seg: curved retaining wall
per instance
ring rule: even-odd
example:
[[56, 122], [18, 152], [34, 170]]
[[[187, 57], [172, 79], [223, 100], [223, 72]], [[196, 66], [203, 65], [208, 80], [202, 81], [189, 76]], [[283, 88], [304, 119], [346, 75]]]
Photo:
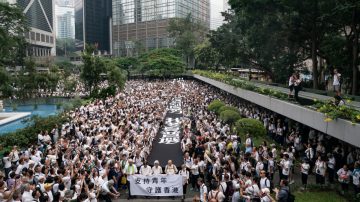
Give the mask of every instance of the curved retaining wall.
[[322, 132], [332, 136], [343, 141], [351, 144], [355, 146], [360, 147], [360, 124], [353, 124], [349, 121], [341, 119], [334, 120], [330, 122], [324, 122], [325, 117], [323, 113], [318, 112], [305, 107], [284, 101], [265, 95], [235, 87], [221, 82], [198, 75], [193, 75], [193, 77], [206, 83], [225, 91], [248, 101], [280, 114]]

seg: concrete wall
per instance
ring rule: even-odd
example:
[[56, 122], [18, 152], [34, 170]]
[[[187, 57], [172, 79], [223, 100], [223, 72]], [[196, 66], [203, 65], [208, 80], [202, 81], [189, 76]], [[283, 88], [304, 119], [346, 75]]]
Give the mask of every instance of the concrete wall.
[[349, 121], [341, 119], [339, 119], [329, 122], [324, 122], [325, 117], [324, 114], [302, 106], [294, 104], [284, 101], [265, 95], [235, 87], [218, 81], [197, 75], [194, 75], [194, 79], [195, 78], [216, 87], [241, 98], [258, 105], [275, 112], [308, 126], [322, 132], [332, 136], [343, 141], [351, 144], [355, 146], [360, 147], [360, 124], [353, 124]]

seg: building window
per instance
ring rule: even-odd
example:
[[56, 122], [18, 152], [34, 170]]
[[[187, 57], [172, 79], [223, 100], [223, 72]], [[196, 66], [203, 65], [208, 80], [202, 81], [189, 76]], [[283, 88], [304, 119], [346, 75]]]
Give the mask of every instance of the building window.
[[30, 34], [31, 38], [31, 40], [35, 40], [35, 32], [31, 32]]
[[45, 35], [43, 34], [41, 34], [41, 42], [45, 42]]
[[47, 34], [46, 36], [46, 42], [49, 43], [50, 39], [50, 38]]
[[40, 33], [36, 33], [36, 41], [40, 41]]

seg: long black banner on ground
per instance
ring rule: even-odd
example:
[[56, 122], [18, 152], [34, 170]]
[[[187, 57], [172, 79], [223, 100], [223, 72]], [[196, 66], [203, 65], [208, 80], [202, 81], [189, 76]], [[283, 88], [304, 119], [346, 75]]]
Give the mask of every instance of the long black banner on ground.
[[164, 167], [167, 163], [168, 160], [172, 160], [175, 166], [180, 167], [183, 163], [183, 157], [180, 143], [181, 139], [181, 131], [182, 133], [181, 123], [182, 113], [181, 98], [173, 98], [169, 104], [167, 113], [165, 117], [163, 126], [160, 128], [158, 133], [153, 143], [153, 147], [150, 155], [148, 159], [149, 164], [152, 165], [155, 160], [159, 161], [161, 166]]

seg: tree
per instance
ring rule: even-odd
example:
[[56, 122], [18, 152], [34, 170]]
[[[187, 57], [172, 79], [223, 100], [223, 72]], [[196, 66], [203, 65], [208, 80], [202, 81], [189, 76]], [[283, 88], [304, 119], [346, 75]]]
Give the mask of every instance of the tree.
[[192, 17], [189, 13], [186, 18], [175, 18], [171, 19], [169, 23], [168, 30], [170, 37], [174, 38], [175, 47], [180, 50], [185, 58], [186, 63], [188, 67], [193, 67], [194, 51], [195, 46], [200, 43], [204, 40], [207, 29], [205, 26], [197, 22]]
[[294, 66], [297, 62], [297, 53], [295, 45], [290, 42], [288, 30], [286, 28], [288, 23], [287, 18], [282, 17], [288, 13], [280, 1], [269, 1], [267, 0], [253, 1], [242, 0], [238, 1], [229, 1], [234, 11], [233, 13], [223, 13], [227, 22], [217, 30], [210, 33], [210, 41], [214, 47], [220, 54], [221, 62], [231, 67], [245, 67], [259, 69], [265, 71], [275, 82], [279, 77], [275, 76], [274, 72], [284, 72], [286, 76], [279, 78], [280, 82], [284, 82], [289, 72], [293, 71]]
[[346, 44], [345, 46], [347, 53], [347, 58], [349, 62], [349, 69], [350, 75], [352, 81], [351, 84], [352, 88], [351, 92], [354, 96], [358, 92], [359, 84], [358, 78], [359, 76], [358, 72], [359, 72], [358, 68], [359, 62], [359, 51], [360, 19], [360, 2], [356, 0], [337, 0], [335, 4], [336, 5], [333, 10], [334, 16], [332, 16], [336, 21], [336, 26], [339, 30], [340, 35], [345, 37]]
[[127, 73], [128, 78], [130, 77], [131, 73], [131, 71], [138, 70], [139, 68], [139, 62], [137, 58], [131, 57], [120, 57], [115, 59], [115, 65], [121, 69], [126, 71]]
[[23, 63], [23, 58], [25, 55], [26, 40], [25, 42], [24, 34], [28, 29], [25, 22], [25, 17], [21, 9], [15, 6], [8, 3], [0, 3], [0, 47], [0, 65], [15, 65], [15, 63]]
[[235, 110], [225, 110], [220, 113], [220, 120], [221, 120], [225, 123], [229, 124], [231, 126], [238, 120], [242, 117], [241, 116], [238, 110], [234, 111]]
[[75, 41], [75, 39], [67, 38], [65, 39], [56, 39], [56, 52], [57, 56], [66, 56], [70, 53], [72, 53], [76, 52]]
[[104, 59], [103, 61], [105, 64], [107, 72], [107, 79], [109, 83], [110, 86], [114, 86], [120, 88], [118, 89], [123, 89], [123, 88], [125, 85], [126, 79], [124, 71], [117, 66], [115, 61], [111, 59]]
[[225, 106], [227, 105], [223, 102], [219, 100], [213, 100], [208, 106], [208, 110], [211, 111], [215, 112], [216, 114], [220, 114], [220, 112], [219, 112], [221, 107]]
[[6, 69], [1, 66], [0, 67], [0, 97], [10, 97], [12, 95], [13, 91], [13, 89], [11, 85], [11, 77], [7, 71], [6, 70]]
[[256, 119], [242, 118], [235, 123], [235, 127], [237, 131], [238, 134], [243, 136], [247, 134], [249, 134], [256, 137], [264, 137], [266, 134], [266, 130], [262, 123], [258, 120]]
[[182, 74], [185, 70], [185, 64], [184, 64], [179, 56], [179, 52], [177, 50], [171, 49], [157, 49], [152, 51], [151, 51], [142, 55], [139, 59], [141, 65], [141, 69], [143, 73], [150, 75], [150, 76], [165, 77], [173, 76]]
[[202, 68], [211, 68], [215, 66], [217, 69], [218, 65], [218, 60], [219, 54], [216, 49], [211, 46], [211, 44], [208, 39], [202, 43], [197, 45], [194, 49], [194, 51], [196, 66]]
[[83, 63], [85, 64], [83, 64], [80, 76], [83, 81], [88, 89], [92, 93], [96, 91], [94, 90], [97, 90], [98, 85], [101, 81], [101, 73], [104, 73], [106, 70], [104, 63], [99, 57], [94, 55], [95, 48], [93, 45], [87, 44], [85, 49], [82, 55]]

